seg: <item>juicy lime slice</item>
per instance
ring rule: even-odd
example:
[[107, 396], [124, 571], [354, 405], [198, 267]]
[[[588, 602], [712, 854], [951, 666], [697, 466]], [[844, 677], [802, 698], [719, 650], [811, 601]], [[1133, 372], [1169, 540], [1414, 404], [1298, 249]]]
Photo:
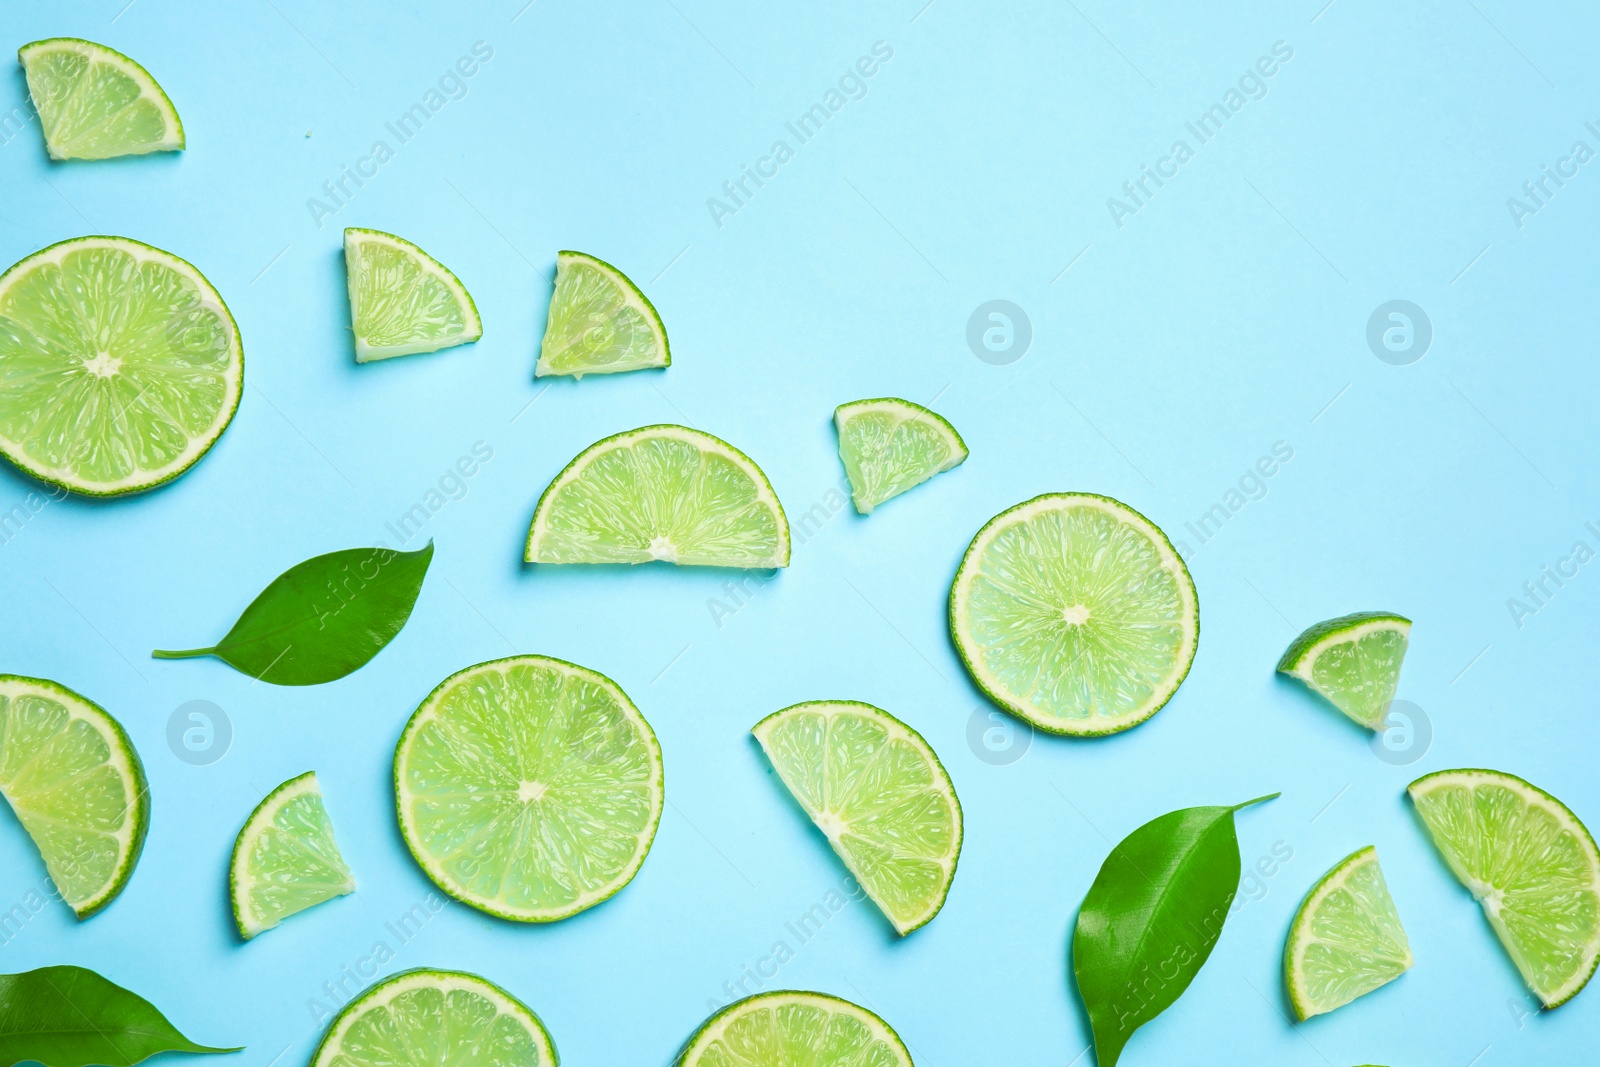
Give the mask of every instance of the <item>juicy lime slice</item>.
[[133, 871], [145, 839], [149, 815], [148, 789], [141, 761], [122, 727], [98, 705], [52, 681], [0, 674], [0, 791], [42, 854], [50, 880], [80, 920], [100, 910], [122, 891]]
[[638, 563], [661, 560], [683, 565], [765, 568], [788, 566], [790, 550], [789, 525], [776, 495], [762, 470], [742, 452], [716, 437], [682, 426], [656, 424], [609, 437], [587, 448], [562, 471], [540, 497], [529, 532], [524, 558], [531, 563]]
[[150, 488], [181, 475], [207, 452], [230, 422], [239, 402], [243, 370], [242, 348], [234, 320], [217, 292], [194, 266], [166, 252], [127, 238], [94, 236], [60, 242], [21, 260], [0, 276], [0, 453], [38, 479], [88, 495], [116, 495]]
[[1412, 622], [1391, 612], [1363, 612], [1325, 621], [1308, 628], [1291, 643], [1277, 664], [1277, 671], [1299, 679], [1355, 721], [1373, 730], [1382, 728], [1395, 692]]
[[184, 131], [176, 109], [154, 78], [134, 60], [106, 46], [75, 38], [52, 38], [25, 44], [18, 54], [52, 159], [97, 159], [185, 148]]
[[1408, 940], [1382, 873], [1375, 847], [1368, 846], [1345, 858], [1320, 880], [1303, 902], [1291, 926], [1285, 950], [1285, 978], [1290, 999], [1299, 1020], [1334, 1010], [1400, 976], [1414, 963]]
[[839, 439], [839, 452], [852, 487], [855, 507], [861, 514], [868, 514], [879, 504], [963, 462], [969, 452], [951, 423], [924, 407], [901, 399], [882, 398], [855, 401], [838, 406], [834, 416]]
[[417, 969], [399, 973], [373, 985], [345, 1007], [330, 1025], [312, 1060], [312, 1067], [554, 1067], [559, 1061], [552, 1039], [535, 1013], [502, 988], [476, 975], [454, 971]]
[[482, 336], [481, 320], [471, 296], [454, 274], [419, 247], [392, 234], [369, 229], [346, 228], [344, 238], [348, 288], [357, 362], [363, 362], [433, 351], [474, 341]]
[[916, 731], [883, 710], [857, 701], [814, 701], [791, 706], [761, 720], [752, 730], [786, 786], [841, 859], [902, 936], [929, 922], [945, 902], [959, 856], [963, 833], [962, 812], [953, 785], [933, 750]]
[[559, 251], [557, 258], [557, 277], [535, 376], [600, 374], [668, 366], [672, 360], [665, 328], [651, 302], [620, 270], [597, 258], [575, 251]]
[[674, 1067], [914, 1067], [909, 1052], [895, 1031], [877, 1015], [846, 1000], [819, 993], [795, 991], [775, 991], [754, 995], [724, 1008], [705, 1022], [682, 1052]]
[[284, 918], [356, 889], [354, 879], [337, 847], [315, 773], [309, 771], [278, 786], [254, 810], [236, 839], [230, 870], [230, 885], [234, 916], [242, 937], [248, 939], [279, 924]]
[[1080, 494], [1047, 494], [1008, 509], [985, 524], [966, 551], [950, 593], [950, 626], [957, 648], [974, 679], [991, 700], [1039, 728], [1052, 733], [1091, 736], [1123, 731], [1154, 715], [1171, 698], [1191, 668], [1199, 632], [1197, 597], [1189, 571], [1161, 530], [1138, 512], [1108, 497]]
[[1436, 846], [1459, 881], [1470, 890], [1526, 981], [1547, 1007], [1555, 1007], [1574, 997], [1590, 980], [1600, 959], [1600, 852], [1585, 825], [1560, 801], [1517, 776], [1491, 770], [1461, 769], [1432, 773], [1413, 782], [1407, 789]]
[[433, 691], [409, 720], [396, 749], [395, 778], [400, 829], [417, 862], [442, 889], [459, 900], [499, 917], [523, 922], [548, 922], [571, 916], [612, 896], [634, 878], [652, 845], [664, 802], [662, 757], [654, 732], [624, 692], [611, 679], [591, 670], [544, 656], [526, 655], [478, 664], [450, 676]]

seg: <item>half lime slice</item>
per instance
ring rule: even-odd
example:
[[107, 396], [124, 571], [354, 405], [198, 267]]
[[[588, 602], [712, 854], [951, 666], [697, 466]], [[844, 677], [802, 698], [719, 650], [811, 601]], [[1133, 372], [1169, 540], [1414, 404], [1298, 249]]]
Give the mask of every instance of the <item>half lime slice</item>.
[[852, 486], [855, 508], [862, 514], [869, 514], [877, 505], [963, 462], [969, 453], [963, 441], [949, 421], [921, 406], [895, 397], [853, 401], [839, 406], [835, 411], [840, 456]]
[[209, 450], [234, 416], [242, 388], [243, 356], [237, 328], [220, 295], [194, 266], [164, 251], [126, 238], [93, 236], [61, 242], [26, 257], [0, 276], [0, 452], [35, 478], [88, 495], [117, 495], [151, 488], [183, 474]]
[[618, 268], [584, 252], [559, 251], [555, 287], [535, 376], [602, 374], [668, 366], [672, 362], [665, 327], [651, 302]]
[[407, 724], [395, 752], [395, 779], [400, 828], [409, 849], [428, 875], [449, 894], [492, 915], [523, 922], [550, 922], [570, 916], [612, 897], [635, 876], [651, 847], [664, 803], [662, 756], [654, 732], [624, 692], [608, 678], [591, 670], [544, 656], [525, 655], [475, 665], [449, 677], [428, 696]]
[[52, 38], [25, 44], [18, 54], [52, 159], [97, 159], [185, 148], [184, 131], [176, 109], [155, 79], [134, 60], [106, 46], [75, 38]]
[[531, 563], [641, 563], [658, 560], [684, 565], [763, 568], [788, 566], [790, 550], [789, 524], [775, 493], [762, 470], [744, 453], [714, 436], [682, 426], [658, 424], [611, 436], [587, 448], [562, 471], [540, 497], [529, 532], [524, 558]]
[[1190, 671], [1200, 630], [1196, 592], [1187, 568], [1161, 530], [1129, 506], [1101, 495], [1046, 494], [1007, 510], [985, 524], [966, 551], [950, 593], [950, 625], [955, 644], [973, 678], [991, 700], [1039, 728], [1054, 733], [1093, 737], [1125, 730], [1149, 718], [1167, 703]]
[[911, 1056], [896, 1032], [878, 1015], [848, 1001], [820, 993], [796, 991], [772, 991], [740, 1000], [713, 1015], [688, 1042], [674, 1067], [913, 1067]]
[[1487, 918], [1526, 981], [1548, 1009], [1561, 1005], [1581, 991], [1595, 972], [1600, 956], [1600, 852], [1585, 825], [1562, 802], [1519, 777], [1494, 770], [1462, 769], [1436, 772], [1413, 781], [1407, 790], [1434, 843], [1456, 877], [1480, 903]]
[[481, 320], [471, 296], [453, 273], [419, 247], [395, 235], [371, 229], [348, 228], [343, 232], [351, 315], [357, 362], [363, 362], [433, 351], [478, 340], [482, 334]]
[[962, 811], [951, 781], [931, 747], [915, 730], [881, 709], [857, 701], [814, 701], [791, 706], [761, 720], [752, 731], [787, 788], [901, 936], [926, 924], [941, 909], [953, 880], [963, 837]]
[[1303, 902], [1291, 926], [1285, 950], [1285, 978], [1290, 1001], [1300, 1021], [1333, 1010], [1396, 979], [1414, 963], [1408, 940], [1380, 867], [1375, 847], [1368, 846], [1345, 858], [1320, 880]]
[[236, 839], [230, 870], [230, 886], [234, 916], [241, 936], [247, 940], [281, 923], [284, 918], [356, 889], [354, 879], [336, 844], [315, 772], [308, 772], [279, 785], [254, 810]]
[[1396, 689], [1403, 658], [1407, 650], [1411, 621], [1394, 613], [1365, 611], [1318, 623], [1300, 634], [1283, 653], [1276, 670], [1299, 679], [1354, 721], [1373, 730], [1382, 729]]
[[98, 912], [122, 891], [133, 871], [143, 845], [149, 821], [148, 788], [141, 762], [122, 726], [97, 704], [52, 681], [0, 674], [0, 791], [41, 853], [51, 882], [80, 920]]
[[554, 1045], [538, 1015], [504, 989], [474, 974], [456, 971], [417, 969], [400, 973], [374, 984], [343, 1009], [331, 1023], [311, 1062], [313, 1067], [557, 1067], [559, 1061]]

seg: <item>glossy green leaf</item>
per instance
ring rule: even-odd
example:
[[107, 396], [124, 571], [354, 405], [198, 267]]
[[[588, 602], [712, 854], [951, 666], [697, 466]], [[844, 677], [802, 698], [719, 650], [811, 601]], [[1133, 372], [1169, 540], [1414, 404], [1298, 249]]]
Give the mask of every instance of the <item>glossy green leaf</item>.
[[178, 651], [154, 651], [155, 658], [173, 659], [215, 655], [240, 671], [267, 682], [282, 685], [311, 685], [336, 680], [366, 664], [398, 634], [412, 612], [434, 552], [431, 542], [419, 551], [399, 552], [385, 548], [348, 549], [314, 557], [292, 567], [273, 581], [244, 611], [227, 635], [213, 647]]
[[160, 1052], [221, 1053], [240, 1050], [199, 1045], [186, 1038], [147, 1000], [90, 970], [74, 966], [52, 966], [17, 974], [0, 975], [0, 1067], [9, 1067], [22, 1061], [37, 1061], [48, 1067], [128, 1067]]
[[1239, 883], [1241, 868], [1233, 812], [1270, 796], [1229, 807], [1213, 806], [1182, 809], [1160, 816], [1129, 834], [1106, 859], [1080, 908], [1071, 950], [1076, 983], [1089, 1013], [1099, 1067], [1114, 1067], [1134, 1031], [1160, 1014], [1182, 994], [1203, 965], [1219, 937]]

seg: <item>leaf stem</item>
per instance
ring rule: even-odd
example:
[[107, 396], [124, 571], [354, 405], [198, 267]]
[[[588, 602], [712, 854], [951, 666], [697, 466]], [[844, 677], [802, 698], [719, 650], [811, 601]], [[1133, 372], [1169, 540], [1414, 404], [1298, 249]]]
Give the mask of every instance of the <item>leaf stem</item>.
[[164, 659], [179, 659], [199, 657], [214, 654], [215, 647], [184, 650], [154, 650], [151, 654], [153, 658]]
[[1231, 810], [1236, 812], [1244, 808], [1275, 799], [1281, 796], [1281, 792], [1274, 792], [1274, 793], [1249, 800], [1233, 806]]

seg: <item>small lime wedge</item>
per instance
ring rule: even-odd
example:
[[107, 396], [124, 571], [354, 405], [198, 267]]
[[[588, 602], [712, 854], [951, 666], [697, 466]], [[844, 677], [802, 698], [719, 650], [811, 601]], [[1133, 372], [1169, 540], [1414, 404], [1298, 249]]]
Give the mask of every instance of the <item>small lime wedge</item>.
[[683, 1050], [674, 1067], [913, 1067], [911, 1056], [896, 1032], [877, 1015], [846, 1000], [814, 992], [772, 991], [737, 1001], [708, 1019]]
[[600, 259], [580, 252], [560, 251], [557, 257], [557, 276], [541, 350], [535, 371], [535, 376], [602, 374], [668, 366], [672, 360], [665, 328], [652, 303], [620, 270]]
[[1375, 730], [1382, 727], [1393, 699], [1408, 641], [1412, 621], [1390, 612], [1361, 612], [1315, 624], [1297, 637], [1283, 653], [1276, 670], [1299, 679], [1357, 723]]
[[1301, 1020], [1333, 1010], [1399, 977], [1414, 963], [1408, 940], [1379, 864], [1376, 848], [1369, 846], [1349, 855], [1326, 874], [1305, 898], [1289, 930], [1284, 963], [1287, 991], [1297, 1016]]
[[474, 341], [482, 336], [481, 321], [471, 295], [451, 271], [413, 243], [383, 231], [348, 227], [343, 233], [348, 287], [357, 362], [429, 352]]
[[854, 401], [839, 406], [834, 412], [841, 458], [852, 486], [855, 507], [861, 514], [869, 514], [877, 505], [963, 462], [969, 453], [963, 441], [949, 421], [921, 406], [895, 397]]
[[236, 839], [230, 870], [230, 885], [234, 915], [241, 936], [247, 940], [281, 923], [284, 918], [341, 895], [353, 892], [356, 887], [350, 869], [339, 852], [315, 773], [310, 771], [281, 784], [255, 808]]
[[184, 131], [175, 107], [157, 82], [142, 66], [123, 54], [105, 46], [77, 38], [52, 38], [23, 45], [18, 54], [52, 159], [97, 159], [185, 148]]

